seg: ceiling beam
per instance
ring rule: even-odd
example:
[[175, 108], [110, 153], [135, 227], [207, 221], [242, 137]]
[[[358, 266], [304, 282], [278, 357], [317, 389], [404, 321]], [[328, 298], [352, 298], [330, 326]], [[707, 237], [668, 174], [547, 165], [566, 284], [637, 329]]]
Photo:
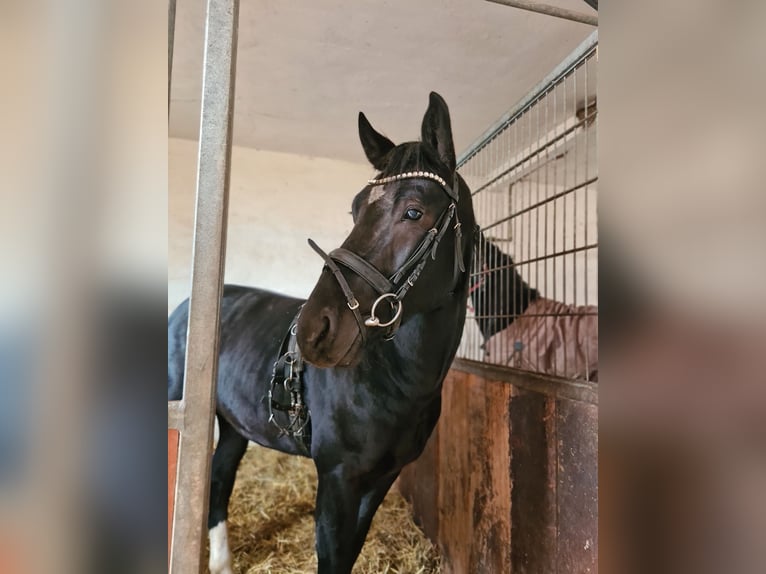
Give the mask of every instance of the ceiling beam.
[[491, 2], [533, 12], [586, 24], [598, 27], [598, 17], [547, 4], [544, 4], [527, 0], [487, 0]]

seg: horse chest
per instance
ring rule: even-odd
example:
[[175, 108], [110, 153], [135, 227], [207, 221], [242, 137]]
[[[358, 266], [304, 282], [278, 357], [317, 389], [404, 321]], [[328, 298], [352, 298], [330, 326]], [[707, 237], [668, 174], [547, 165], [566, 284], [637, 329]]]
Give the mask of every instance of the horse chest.
[[[383, 390], [373, 385], [357, 384], [345, 389], [340, 385], [334, 386], [330, 392], [317, 389], [320, 400], [312, 405], [313, 437], [313, 452], [320, 458], [358, 467], [361, 473], [381, 467], [399, 468], [420, 454], [438, 416], [438, 404], [433, 401], [420, 405], [399, 391]], [[344, 453], [342, 461], [339, 453]]]

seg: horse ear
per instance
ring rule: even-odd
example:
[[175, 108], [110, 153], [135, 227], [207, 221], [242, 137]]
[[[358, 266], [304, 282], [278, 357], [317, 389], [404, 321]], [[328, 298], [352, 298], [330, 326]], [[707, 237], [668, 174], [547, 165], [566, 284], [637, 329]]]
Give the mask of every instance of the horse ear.
[[393, 142], [383, 135], [377, 132], [371, 125], [363, 113], [360, 112], [358, 118], [359, 135], [362, 146], [369, 161], [377, 170], [382, 171], [385, 166], [385, 156], [396, 146]]
[[456, 159], [451, 129], [451, 124], [448, 107], [443, 98], [435, 92], [430, 92], [429, 105], [424, 117], [421, 130], [421, 137], [422, 141], [431, 145], [437, 152], [440, 158], [450, 171], [454, 171], [456, 166]]

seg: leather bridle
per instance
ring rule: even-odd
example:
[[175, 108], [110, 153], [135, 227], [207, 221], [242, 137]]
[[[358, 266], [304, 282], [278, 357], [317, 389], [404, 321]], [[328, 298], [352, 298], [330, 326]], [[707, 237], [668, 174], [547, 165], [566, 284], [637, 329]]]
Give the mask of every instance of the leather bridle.
[[[384, 276], [377, 268], [355, 253], [345, 248], [338, 248], [327, 254], [312, 240], [308, 240], [310, 246], [324, 259], [326, 267], [332, 272], [342, 291], [358, 325], [362, 341], [366, 341], [366, 328], [387, 328], [386, 340], [393, 338], [401, 322], [402, 314], [402, 300], [418, 279], [430, 256], [432, 260], [436, 260], [436, 252], [441, 240], [454, 220], [455, 240], [455, 258], [453, 280], [453, 287], [460, 274], [465, 272], [461, 244], [462, 233], [457, 214], [457, 204], [459, 197], [459, 179], [457, 173], [453, 173], [453, 184], [450, 188], [443, 178], [434, 173], [425, 171], [413, 171], [395, 175], [369, 180], [368, 184], [373, 187], [407, 179], [427, 179], [437, 182], [452, 201], [440, 216], [433, 228], [429, 230], [405, 262], [389, 277]], [[363, 319], [359, 309], [359, 303], [337, 264], [343, 265], [367, 282], [379, 296], [372, 305], [369, 316]], [[393, 313], [392, 318], [383, 322], [376, 314], [378, 305], [387, 300]]]

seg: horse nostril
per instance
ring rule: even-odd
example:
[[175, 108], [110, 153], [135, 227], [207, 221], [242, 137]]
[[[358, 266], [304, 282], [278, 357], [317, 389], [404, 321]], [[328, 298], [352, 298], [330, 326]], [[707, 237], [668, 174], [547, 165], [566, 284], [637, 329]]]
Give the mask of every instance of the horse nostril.
[[334, 324], [332, 312], [328, 309], [324, 309], [319, 315], [311, 333], [307, 338], [306, 342], [311, 347], [318, 350], [320, 346], [330, 340]]

